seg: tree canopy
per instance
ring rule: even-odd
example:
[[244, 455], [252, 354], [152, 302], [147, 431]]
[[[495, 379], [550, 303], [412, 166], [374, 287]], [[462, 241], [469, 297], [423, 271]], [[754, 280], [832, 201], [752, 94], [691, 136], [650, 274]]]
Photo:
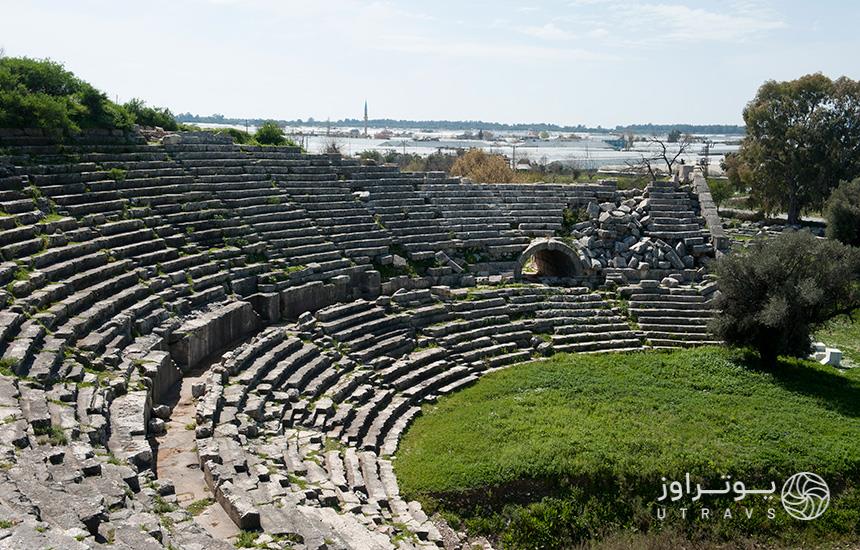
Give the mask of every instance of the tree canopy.
[[2, 57], [0, 61], [0, 127], [17, 128], [41, 128], [63, 134], [73, 134], [87, 128], [130, 128], [134, 121], [133, 116], [128, 111], [112, 102], [101, 92], [64, 69], [61, 64], [48, 60]]
[[56, 134], [69, 136], [91, 128], [116, 129], [130, 129], [134, 123], [145, 125], [157, 125], [169, 130], [177, 129], [176, 120], [168, 109], [149, 107], [141, 100], [135, 99], [121, 106], [110, 100], [105, 94], [65, 69], [62, 64], [46, 59], [17, 58], [0, 56], [0, 128], [40, 128]]
[[836, 239], [851, 246], [860, 247], [860, 177], [849, 182], [842, 182], [831, 195], [827, 202], [825, 212], [827, 220], [827, 233], [828, 237]]
[[716, 305], [722, 313], [712, 321], [713, 332], [728, 343], [756, 348], [765, 364], [774, 366], [778, 355], [807, 356], [810, 350], [812, 329], [839, 313], [851, 312], [860, 305], [860, 250], [832, 240], [818, 240], [806, 231], [787, 231], [774, 238], [756, 238], [748, 247], [724, 256], [717, 262], [716, 273], [719, 279], [720, 293]]
[[789, 224], [797, 224], [804, 209], [821, 208], [832, 190], [842, 180], [849, 180], [860, 175], [860, 97], [860, 83], [845, 77], [833, 80], [817, 72], [788, 82], [768, 81], [760, 87], [756, 96], [746, 107], [743, 114], [748, 134], [743, 141], [731, 176], [740, 179], [751, 190], [751, 199], [767, 213], [787, 212]]

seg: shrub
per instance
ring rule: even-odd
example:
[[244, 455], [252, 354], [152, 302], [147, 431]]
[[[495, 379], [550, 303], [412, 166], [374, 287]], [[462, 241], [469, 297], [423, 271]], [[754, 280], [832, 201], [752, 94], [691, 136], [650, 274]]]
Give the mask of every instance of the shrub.
[[378, 151], [374, 150], [366, 150], [361, 152], [357, 155], [361, 160], [372, 161], [378, 163], [383, 163], [383, 158], [382, 154]]
[[216, 133], [230, 136], [236, 144], [250, 144], [254, 142], [254, 137], [248, 132], [234, 128], [221, 128], [213, 131]]
[[254, 136], [257, 142], [263, 145], [283, 145], [287, 143], [287, 140], [281, 127], [276, 123], [272, 121], [268, 121], [259, 127]]
[[143, 100], [134, 98], [122, 106], [133, 115], [136, 123], [143, 126], [156, 127], [160, 127], [165, 130], [172, 131], [178, 130], [179, 126], [174, 116], [170, 110], [166, 108], [149, 107]]
[[112, 179], [116, 181], [124, 181], [127, 175], [127, 171], [123, 169], [119, 168], [111, 168], [108, 172], [108, 176]]
[[860, 304], [860, 251], [834, 241], [818, 240], [807, 232], [788, 231], [772, 239], [755, 239], [748, 248], [723, 257], [716, 266], [721, 292], [716, 304], [722, 312], [711, 324], [716, 334], [730, 344], [753, 347], [758, 351], [763, 363], [768, 366], [774, 366], [778, 355], [807, 356], [810, 350], [812, 329], [839, 313], [851, 311]]
[[468, 177], [476, 182], [487, 183], [509, 183], [513, 181], [515, 174], [503, 157], [499, 155], [489, 154], [479, 149], [471, 149], [456, 160], [451, 169], [451, 175]]
[[333, 155], [343, 155], [344, 146], [336, 137], [332, 137], [326, 139], [322, 145], [322, 150], [320, 151], [324, 154]]
[[259, 533], [251, 531], [243, 530], [237, 534], [234, 544], [237, 548], [252, 548], [255, 546], [255, 542]]
[[849, 182], [843, 182], [833, 192], [827, 202], [825, 212], [828, 223], [827, 230], [828, 237], [838, 240], [848, 245], [860, 247], [860, 177]]

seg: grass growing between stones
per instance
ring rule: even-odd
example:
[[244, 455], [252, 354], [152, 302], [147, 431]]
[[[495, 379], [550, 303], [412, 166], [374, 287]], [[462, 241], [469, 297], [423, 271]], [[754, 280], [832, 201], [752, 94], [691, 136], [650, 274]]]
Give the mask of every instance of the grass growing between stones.
[[[402, 492], [471, 532], [488, 535], [509, 548], [555, 548], [626, 533], [647, 537], [666, 536], [667, 531], [708, 543], [753, 539], [772, 545], [791, 545], [860, 539], [860, 371], [841, 372], [806, 361], [784, 360], [774, 372], [759, 369], [754, 355], [715, 347], [694, 350], [597, 355], [563, 355], [493, 373], [470, 388], [428, 406], [403, 439], [395, 465]], [[705, 487], [723, 487], [722, 474], [745, 482], [747, 487], [765, 488], [774, 480], [778, 492], [771, 502], [749, 495], [744, 503], [712, 495], [695, 504], [688, 497], [667, 505], [667, 519], [658, 520], [656, 502], [662, 491], [661, 477], [682, 481], [686, 472]], [[802, 523], [787, 516], [779, 501], [779, 492], [785, 479], [799, 471], [812, 471], [826, 478], [833, 495], [829, 509], [817, 520]], [[703, 506], [712, 509], [720, 519], [702, 519], [698, 514]], [[679, 517], [682, 506], [692, 512], [687, 520]], [[732, 519], [723, 519], [726, 508], [732, 512]], [[767, 508], [774, 508], [774, 518], [767, 518]], [[747, 519], [744, 507], [754, 511]]]

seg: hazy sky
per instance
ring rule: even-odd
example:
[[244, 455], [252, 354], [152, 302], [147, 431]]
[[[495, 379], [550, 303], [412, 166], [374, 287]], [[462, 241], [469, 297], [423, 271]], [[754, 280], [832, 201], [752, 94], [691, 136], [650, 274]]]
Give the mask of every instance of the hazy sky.
[[791, 79], [812, 71], [860, 79], [860, 3], [850, 0], [785, 1], [591, 0], [372, 1], [368, 0], [124, 0], [44, 1], [0, 0], [0, 45], [8, 55], [52, 58], [123, 102], [133, 96], [181, 112], [290, 119], [360, 117], [366, 97], [372, 118], [469, 119], [510, 122], [547, 122], [609, 126], [641, 122], [740, 123], [742, 108], [765, 79]]

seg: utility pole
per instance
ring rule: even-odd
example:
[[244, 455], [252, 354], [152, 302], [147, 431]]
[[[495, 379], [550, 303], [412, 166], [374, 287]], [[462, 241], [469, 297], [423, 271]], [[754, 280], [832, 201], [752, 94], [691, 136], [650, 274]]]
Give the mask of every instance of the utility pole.
[[367, 138], [368, 136], [368, 107], [367, 100], [365, 100], [364, 109], [364, 137]]

